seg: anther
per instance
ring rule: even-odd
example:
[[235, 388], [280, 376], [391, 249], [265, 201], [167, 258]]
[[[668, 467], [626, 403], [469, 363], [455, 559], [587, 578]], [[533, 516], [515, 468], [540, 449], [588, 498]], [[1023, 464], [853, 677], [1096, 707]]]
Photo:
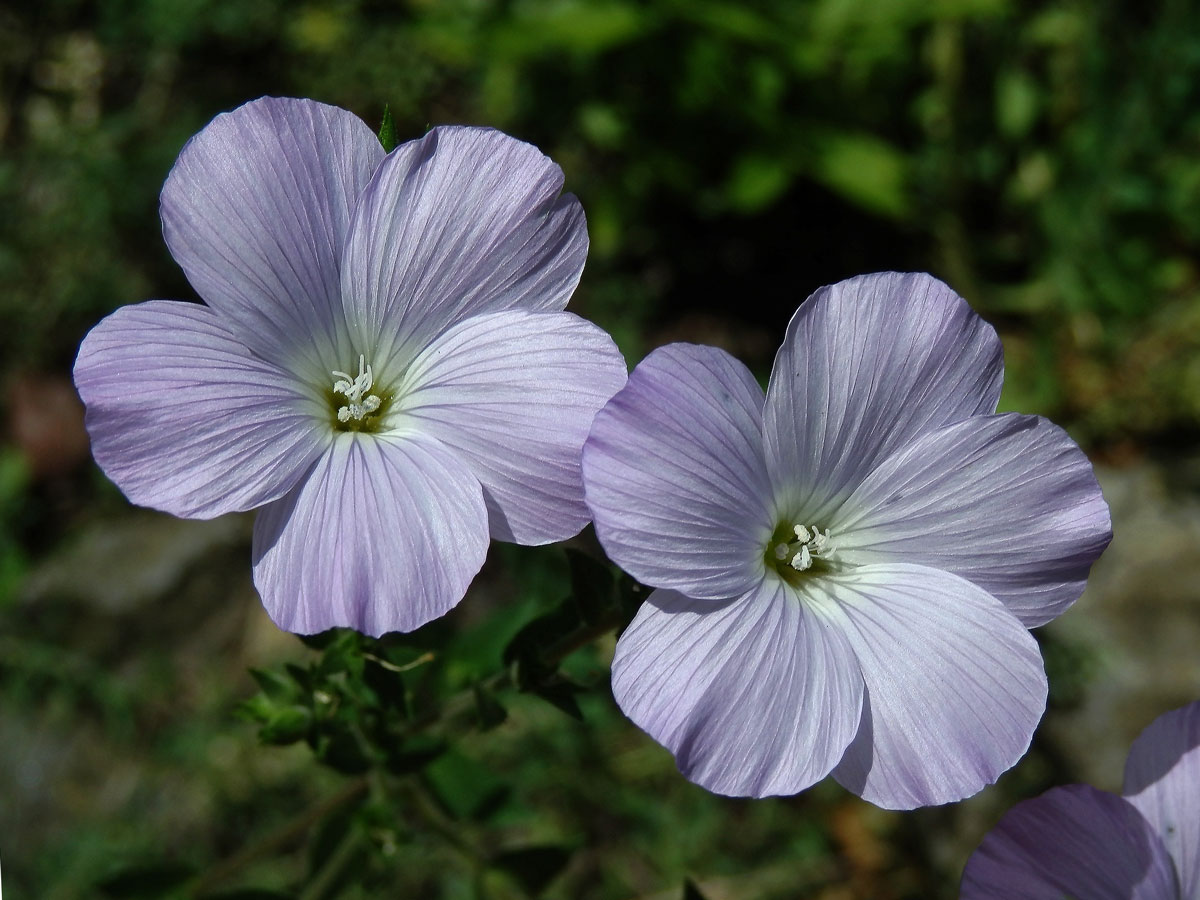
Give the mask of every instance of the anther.
[[793, 524], [792, 529], [795, 538], [787, 543], [779, 542], [773, 548], [773, 555], [779, 563], [786, 561], [792, 569], [802, 572], [812, 568], [818, 560], [829, 560], [836, 551], [831, 539], [831, 533], [829, 529], [822, 530], [815, 525]]
[[353, 376], [348, 373], [335, 370], [331, 373], [335, 379], [333, 390], [335, 394], [341, 394], [347, 398], [348, 403], [337, 410], [338, 421], [345, 423], [351, 420], [359, 421], [378, 410], [383, 402], [377, 395], [367, 393], [373, 387], [373, 372], [371, 366], [366, 363], [364, 354], [360, 354], [358, 372], [357, 376]]

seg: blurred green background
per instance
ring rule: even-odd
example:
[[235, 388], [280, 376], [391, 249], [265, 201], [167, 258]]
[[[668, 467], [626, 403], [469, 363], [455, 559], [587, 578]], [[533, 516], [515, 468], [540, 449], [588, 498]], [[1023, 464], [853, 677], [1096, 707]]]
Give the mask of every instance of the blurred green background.
[[[0, 858], [11, 897], [168, 896], [188, 871], [205, 872], [203, 890], [269, 889], [227, 896], [679, 898], [689, 877], [696, 897], [953, 898], [964, 858], [1005, 807], [1056, 782], [1083, 780], [1116, 789], [1128, 741], [1159, 712], [1200, 696], [1200, 454], [1200, 6], [1184, 0], [1151, 3], [1078, 0], [739, 0], [447, 0], [243, 0], [47, 0], [0, 8], [0, 359], [5, 425], [0, 451]], [[318, 658], [265, 620], [248, 579], [248, 519], [188, 524], [129, 507], [91, 463], [69, 372], [79, 340], [98, 319], [125, 302], [195, 296], [162, 244], [156, 195], [182, 143], [216, 114], [262, 94], [307, 96], [351, 109], [375, 126], [388, 102], [403, 140], [441, 123], [490, 124], [536, 144], [561, 164], [588, 215], [592, 252], [572, 308], [613, 332], [631, 366], [654, 346], [676, 339], [721, 344], [765, 376], [789, 315], [815, 287], [866, 271], [927, 270], [949, 282], [1002, 332], [1008, 371], [1003, 407], [1052, 416], [1094, 455], [1116, 516], [1117, 540], [1080, 605], [1042, 635], [1053, 685], [1051, 710], [1027, 760], [979, 798], [956, 807], [896, 815], [871, 808], [829, 782], [797, 798], [752, 802], [717, 799], [683, 781], [666, 753], [621, 718], [605, 690], [607, 639], [567, 660], [583, 691], [581, 722], [530, 696], [507, 697], [508, 721], [485, 733], [473, 732], [390, 794], [315, 763], [307, 746], [264, 747], [236, 709], [257, 690], [246, 669]], [[437, 631], [433, 683], [457, 691], [498, 669], [505, 640], [571, 590], [561, 551], [498, 548], [464, 605]], [[497, 854], [531, 846], [560, 850], [497, 867]], [[329, 836], [342, 831], [363, 837], [352, 853]]]

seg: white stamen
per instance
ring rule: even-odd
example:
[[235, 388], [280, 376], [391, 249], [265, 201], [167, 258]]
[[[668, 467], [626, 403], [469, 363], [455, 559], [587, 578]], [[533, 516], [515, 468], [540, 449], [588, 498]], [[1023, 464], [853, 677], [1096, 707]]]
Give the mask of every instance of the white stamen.
[[796, 538], [788, 543], [776, 543], [773, 553], [776, 559], [780, 561], [788, 560], [790, 566], [797, 571], [804, 571], [812, 568], [817, 559], [829, 560], [837, 550], [831, 539], [831, 533], [828, 528], [823, 532], [815, 525], [808, 526], [797, 524], [792, 527]]
[[337, 410], [337, 417], [340, 422], [360, 421], [380, 408], [382, 400], [376, 395], [368, 393], [373, 385], [373, 372], [371, 366], [365, 363], [365, 355], [360, 354], [358, 372], [357, 376], [336, 370], [331, 373], [335, 379], [333, 390], [335, 394], [341, 394], [347, 398], [348, 403]]
[[807, 544], [801, 544], [799, 552], [797, 552], [791, 561], [791, 566], [799, 571], [803, 571], [811, 567], [812, 563], [812, 558], [811, 553]]

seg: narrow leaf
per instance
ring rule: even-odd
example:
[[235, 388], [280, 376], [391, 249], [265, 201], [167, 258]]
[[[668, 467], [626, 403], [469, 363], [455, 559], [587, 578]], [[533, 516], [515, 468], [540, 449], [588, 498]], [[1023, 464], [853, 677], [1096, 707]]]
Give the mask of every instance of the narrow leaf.
[[397, 140], [394, 120], [390, 110], [390, 106], [385, 104], [378, 136], [385, 152], [389, 153], [397, 146]]

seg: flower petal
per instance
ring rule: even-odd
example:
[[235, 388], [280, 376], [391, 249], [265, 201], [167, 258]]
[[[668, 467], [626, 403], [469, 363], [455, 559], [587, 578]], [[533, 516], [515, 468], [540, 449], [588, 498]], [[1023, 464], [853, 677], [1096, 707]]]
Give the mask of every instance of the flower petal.
[[482, 483], [490, 515], [492, 537], [524, 544], [540, 544], [564, 539], [578, 533], [591, 518], [584, 501], [580, 464], [582, 448], [596, 412], [626, 381], [626, 367], [611, 337], [595, 326], [569, 313], [514, 310], [471, 317], [440, 336], [413, 362], [399, 391], [402, 420], [453, 449]]
[[977, 416], [924, 435], [888, 458], [862, 483], [831, 520], [840, 559], [851, 564], [906, 561], [952, 572], [978, 585], [1004, 603], [1027, 628], [1046, 623], [1064, 611], [1082, 592], [1090, 567], [1112, 538], [1110, 514], [1088, 459], [1062, 429], [1039, 417], [1010, 414], [995, 416]]
[[1054, 788], [1036, 798], [1019, 803], [1004, 816], [966, 863], [960, 900], [1063, 900], [1064, 896], [1086, 900], [1176, 900], [1179, 896], [1169, 858], [1160, 840], [1136, 809], [1120, 797], [1082, 784]]
[[81, 345], [74, 369], [75, 384], [86, 406], [86, 423], [97, 463], [132, 502], [185, 517], [211, 518], [224, 513], [254, 508], [278, 498], [292, 488], [329, 440], [319, 405], [303, 393], [290, 375], [256, 357], [226, 330], [218, 314], [202, 305], [174, 301], [152, 301], [120, 308], [93, 328]]
[[628, 717], [673, 753], [683, 775], [711, 791], [732, 796], [763, 796], [797, 793], [829, 774], [858, 728], [864, 685], [842, 630], [801, 604], [781, 580], [771, 577], [744, 597], [720, 606], [690, 599], [672, 591], [655, 590], [618, 641], [612, 670], [614, 697]]
[[843, 574], [815, 577], [802, 590], [844, 628], [861, 668], [867, 691], [860, 730], [833, 775], [843, 786], [882, 808], [901, 809], [952, 802], [977, 793], [1014, 764], [1027, 749], [1046, 703], [1047, 683], [1038, 646], [1027, 630], [994, 597], [957, 576], [920, 566], [897, 564], [859, 567]]
[[[307, 365], [315, 374], [327, 379], [330, 354], [342, 364], [353, 355], [347, 345], [339, 275], [342, 248], [356, 200], [385, 153], [367, 125], [348, 111], [307, 100], [264, 97], [219, 116], [186, 144], [166, 181], [161, 198], [162, 229], [168, 246], [201, 298], [238, 325], [237, 335], [260, 355], [286, 366]], [[313, 353], [319, 342], [325, 353]]]
[[313, 467], [306, 481], [290, 494], [262, 511], [255, 522], [253, 549], [254, 579], [269, 615], [283, 629], [304, 635], [343, 625], [374, 636], [390, 631], [411, 631], [451, 610], [461, 599], [483, 563], [488, 543], [486, 512], [479, 483], [461, 461], [435, 441], [421, 436], [392, 437], [342, 433]]
[[764, 553], [775, 523], [761, 442], [762, 391], [745, 366], [718, 348], [674, 343], [653, 351], [634, 369], [627, 384], [597, 415], [583, 453], [583, 473], [587, 502], [595, 519], [597, 535], [611, 559], [640, 581], [657, 587], [672, 588], [698, 599], [718, 600], [741, 596], [760, 582], [765, 572]]
[[1003, 375], [1002, 349], [994, 330], [945, 284], [925, 274], [884, 273], [857, 277], [821, 289], [808, 298], [792, 318], [772, 372], [764, 414], [765, 450], [774, 485], [785, 494], [794, 514], [821, 519], [828, 503], [847, 496], [885, 457], [923, 433], [972, 415], [995, 412]]
[[1200, 897], [1200, 702], [1195, 702], [1158, 717], [1134, 742], [1127, 760], [1123, 792], [1127, 800], [1136, 807], [1159, 835], [1179, 874], [1182, 897], [1191, 900]]
[[573, 195], [559, 195], [564, 180], [560, 168], [536, 148], [492, 129], [469, 127], [438, 127], [419, 140], [400, 145], [379, 168], [357, 208], [346, 249], [343, 283], [349, 319], [358, 323], [363, 340], [383, 366], [403, 364], [451, 324], [470, 315], [513, 308], [562, 310], [579, 280], [589, 246], [582, 208]]

